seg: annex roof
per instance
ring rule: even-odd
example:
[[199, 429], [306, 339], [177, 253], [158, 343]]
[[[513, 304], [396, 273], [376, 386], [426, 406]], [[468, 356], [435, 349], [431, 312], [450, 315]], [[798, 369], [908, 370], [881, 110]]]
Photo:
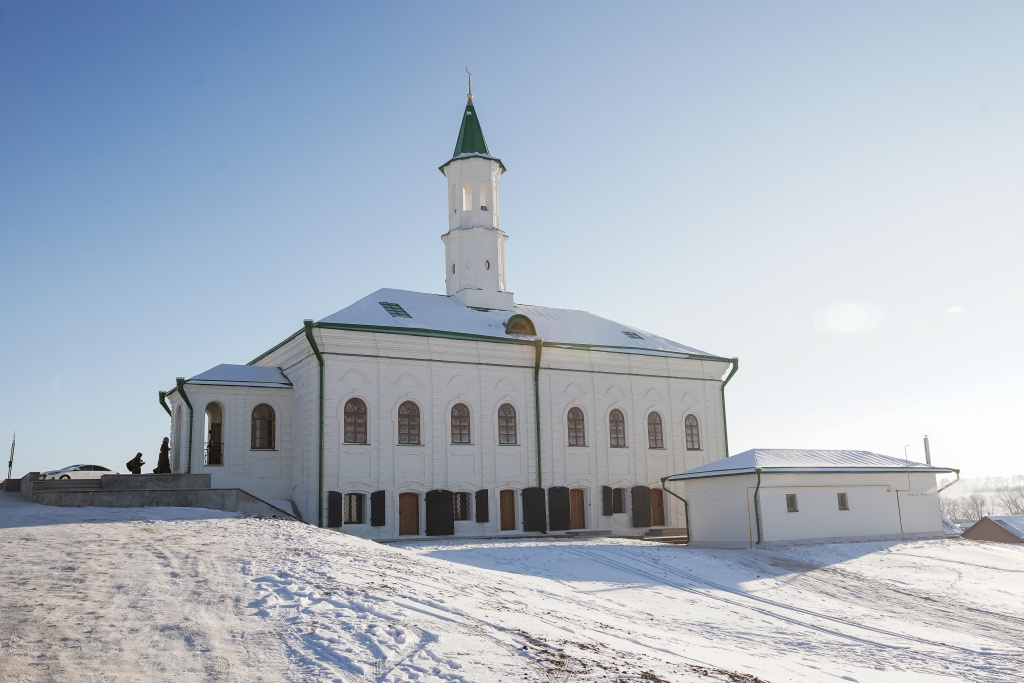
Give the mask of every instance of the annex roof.
[[275, 367], [244, 365], [221, 364], [187, 380], [186, 384], [244, 386], [275, 387], [292, 388], [292, 384], [279, 368]]
[[990, 516], [988, 518], [1024, 542], [1024, 515], [998, 516]]
[[764, 473], [809, 472], [887, 472], [900, 471], [945, 473], [954, 472], [951, 468], [938, 467], [865, 451], [841, 450], [767, 449], [753, 449], [671, 476], [669, 480], [681, 480], [754, 473], [759, 469]]
[[[360, 328], [387, 328], [432, 336], [446, 335], [530, 340], [540, 338], [546, 343], [588, 347], [626, 353], [721, 358], [700, 350], [584, 311], [515, 304], [514, 311], [468, 308], [456, 297], [393, 289], [382, 289], [321, 320], [318, 324]], [[537, 336], [506, 334], [505, 323], [514, 315], [523, 315], [533, 321]]]

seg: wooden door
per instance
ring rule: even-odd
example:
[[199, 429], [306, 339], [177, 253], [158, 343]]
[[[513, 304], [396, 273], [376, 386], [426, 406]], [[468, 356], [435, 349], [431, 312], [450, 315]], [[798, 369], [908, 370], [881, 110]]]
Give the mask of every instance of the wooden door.
[[419, 498], [417, 493], [401, 493], [399, 496], [399, 535], [419, 535], [420, 531], [419, 516]]
[[651, 513], [651, 526], [665, 526], [665, 521], [663, 493], [662, 489], [652, 488], [650, 491]]
[[511, 531], [516, 529], [515, 502], [515, 490], [502, 490], [500, 493], [500, 529], [503, 531]]
[[584, 491], [581, 489], [570, 489], [570, 529], [582, 529], [586, 526], [584, 502]]

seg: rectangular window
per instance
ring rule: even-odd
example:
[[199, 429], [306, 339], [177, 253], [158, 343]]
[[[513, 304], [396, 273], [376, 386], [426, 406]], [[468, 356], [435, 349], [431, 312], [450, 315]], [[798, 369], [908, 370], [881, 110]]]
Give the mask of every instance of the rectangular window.
[[453, 495], [453, 512], [455, 521], [468, 521], [470, 517], [469, 507], [470, 505], [468, 492], [455, 492]]
[[625, 488], [614, 488], [612, 494], [612, 512], [613, 514], [625, 512]]
[[364, 524], [364, 494], [354, 494], [345, 494], [344, 499], [344, 524]]
[[844, 491], [837, 494], [838, 502], [838, 509], [842, 511], [845, 510], [849, 510], [847, 495]]
[[795, 494], [786, 494], [786, 503], [788, 512], [798, 512], [797, 495]]

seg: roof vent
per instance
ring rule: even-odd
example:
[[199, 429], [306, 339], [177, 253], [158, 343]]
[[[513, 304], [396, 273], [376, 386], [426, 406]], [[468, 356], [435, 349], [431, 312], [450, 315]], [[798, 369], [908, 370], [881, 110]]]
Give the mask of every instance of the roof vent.
[[406, 318], [412, 318], [412, 316], [405, 311], [399, 304], [390, 302], [378, 302], [391, 316], [397, 318], [401, 317]]
[[635, 332], [629, 331], [622, 331], [623, 334], [628, 337], [634, 339], [642, 340], [645, 338]]

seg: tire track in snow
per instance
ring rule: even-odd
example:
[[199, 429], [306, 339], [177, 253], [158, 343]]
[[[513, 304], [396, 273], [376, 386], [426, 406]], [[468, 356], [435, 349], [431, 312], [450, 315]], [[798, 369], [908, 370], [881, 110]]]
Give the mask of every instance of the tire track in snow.
[[[671, 567], [652, 557], [645, 557], [646, 562], [687, 581], [779, 609], [790, 611], [818, 619], [942, 650], [952, 650], [977, 658], [986, 660], [982, 666], [965, 667], [975, 675], [993, 673], [990, 668], [996, 662], [1002, 664], [1000, 672], [1007, 677], [1001, 680], [1014, 681], [1019, 680], [1020, 655], [1013, 656], [1009, 653], [984, 653], [955, 645], [933, 641], [915, 636], [859, 624], [803, 608], [757, 596], [710, 581], [684, 570]], [[791, 617], [760, 607], [750, 605], [661, 577], [639, 568], [604, 557], [595, 552], [571, 546], [568, 551], [590, 560], [621, 571], [642, 576], [652, 581], [709, 599], [729, 604], [742, 609], [752, 610], [775, 619], [871, 647], [900, 650], [910, 650], [905, 646], [893, 645], [863, 638]], [[912, 654], [941, 662], [955, 670], [965, 668], [962, 659], [913, 650]], [[948, 674], [948, 669], [934, 673]]]

